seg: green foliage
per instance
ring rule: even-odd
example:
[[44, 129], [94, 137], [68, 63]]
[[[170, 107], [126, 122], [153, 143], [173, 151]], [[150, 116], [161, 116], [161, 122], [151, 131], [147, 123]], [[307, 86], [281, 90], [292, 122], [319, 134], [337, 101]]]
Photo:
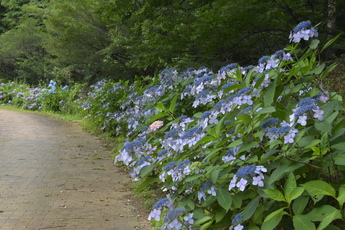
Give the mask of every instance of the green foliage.
[[[138, 80], [131, 86], [123, 83], [101, 82], [96, 85], [83, 105], [92, 120], [97, 120], [104, 130], [115, 129], [118, 133], [127, 132], [127, 139], [114, 161], [122, 161], [132, 169], [131, 176], [142, 181], [139, 187], [140, 191], [153, 184], [163, 188], [174, 207], [155, 204], [150, 218], [156, 218], [156, 212], [161, 212], [155, 226], [173, 229], [172, 224], [181, 224], [178, 229], [188, 229], [189, 225], [182, 220], [193, 215], [194, 220], [190, 229], [225, 229], [243, 226], [248, 229], [341, 229], [345, 227], [343, 206], [345, 201], [344, 172], [345, 159], [343, 155], [345, 131], [343, 127], [345, 120], [341, 115], [345, 109], [342, 97], [326, 90], [321, 83], [322, 78], [329, 73], [330, 67], [319, 61], [319, 46], [329, 46], [316, 39], [310, 39], [310, 46], [302, 49], [296, 45], [286, 48], [294, 59], [281, 60], [275, 68], [260, 72], [261, 64], [247, 71], [237, 65], [228, 66], [216, 74], [207, 69], [189, 70], [180, 75], [172, 69], [164, 70], [156, 81], [143, 88], [137, 87], [144, 84]], [[244, 95], [248, 96], [245, 102], [234, 102]], [[274, 60], [273, 54], [267, 60]]]
[[[328, 9], [323, 0], [302, 2], [290, 1], [218, 0], [168, 1], [160, 2], [156, 1], [88, 0], [67, 1], [59, 0], [30, 1], [26, 0], [7, 0], [1, 2], [0, 15], [2, 22], [0, 38], [0, 74], [8, 80], [19, 78], [31, 84], [36, 84], [41, 80], [56, 79], [56, 72], [66, 82], [86, 82], [90, 85], [100, 79], [129, 80], [133, 81], [136, 76], [152, 76], [160, 69], [171, 67], [182, 69], [191, 66], [207, 66], [215, 70], [234, 60], [245, 65], [272, 51], [276, 50], [286, 44], [285, 34], [289, 31], [281, 28], [290, 28], [299, 21], [307, 19], [322, 23], [318, 26], [324, 30], [329, 30], [329, 34], [340, 33], [345, 29], [342, 23], [335, 23], [335, 28], [327, 28], [327, 19], [325, 13]], [[331, 46], [335, 48], [331, 54], [327, 51], [327, 57], [341, 56], [344, 46], [344, 41], [342, 36]], [[335, 0], [337, 9], [335, 15], [328, 15], [340, 22], [344, 20], [343, 16], [344, 2]], [[316, 48], [318, 40], [311, 42], [311, 48]]]
[[31, 88], [28, 84], [17, 82], [0, 83], [0, 103], [4, 105], [9, 104], [19, 108], [30, 110], [43, 110], [49, 112], [61, 113], [66, 115], [71, 114], [79, 114], [79, 107], [80, 93], [84, 85], [76, 84], [70, 88], [67, 86], [62, 87], [58, 85], [54, 81], [50, 81], [47, 89], [43, 85], [40, 87]]

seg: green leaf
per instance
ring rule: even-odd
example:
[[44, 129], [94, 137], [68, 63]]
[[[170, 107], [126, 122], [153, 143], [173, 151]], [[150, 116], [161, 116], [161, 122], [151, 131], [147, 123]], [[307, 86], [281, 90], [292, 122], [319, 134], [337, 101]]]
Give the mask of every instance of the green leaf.
[[339, 210], [335, 210], [332, 212], [327, 214], [321, 222], [318, 227], [317, 230], [321, 230], [325, 228], [334, 220], [338, 219], [342, 219], [342, 215]]
[[261, 227], [261, 229], [266, 230], [271, 230], [275, 228], [279, 223], [281, 220], [283, 216], [289, 214], [283, 210], [286, 208], [282, 208], [280, 209], [275, 211], [268, 215], [265, 219]]
[[201, 226], [200, 226], [199, 230], [206, 230], [212, 225], [213, 221], [213, 218], [212, 220], [206, 223], [205, 223]]
[[309, 145], [313, 140], [314, 140], [316, 139], [312, 136], [306, 136], [304, 137], [303, 137], [299, 140], [298, 145], [301, 147], [305, 147]]
[[323, 63], [321, 64], [314, 69], [313, 72], [313, 73], [318, 75], [322, 72], [325, 67], [325, 63]]
[[337, 144], [330, 146], [333, 148], [339, 150], [344, 150], [345, 148], [345, 142], [340, 142], [342, 143], [337, 143]]
[[263, 114], [272, 113], [276, 111], [275, 107], [273, 106], [270, 106], [263, 108], [257, 112], [255, 113], [258, 114]]
[[211, 179], [214, 184], [217, 182], [218, 177], [221, 170], [219, 169], [215, 170], [214, 169], [211, 173]]
[[230, 142], [232, 143], [227, 146], [229, 148], [233, 148], [237, 146], [242, 144], [243, 142], [243, 141], [239, 139], [237, 140], [236, 140], [232, 142]]
[[345, 185], [342, 185], [339, 189], [339, 193], [337, 198], [336, 198], [339, 204], [339, 205], [341, 209], [345, 201]]
[[332, 70], [333, 72], [333, 70], [337, 65], [338, 64], [334, 63], [328, 67], [327, 68], [321, 75], [320, 78], [322, 79], [328, 75]]
[[328, 116], [325, 120], [330, 123], [331, 123], [338, 117], [339, 113], [340, 112], [336, 111], [335, 112]]
[[186, 177], [184, 181], [186, 182], [190, 182], [195, 180], [203, 176], [203, 174], [196, 174]]
[[314, 126], [315, 126], [316, 129], [323, 133], [326, 132], [330, 133], [332, 131], [332, 127], [328, 121], [325, 120], [321, 122], [316, 122]]
[[309, 197], [305, 196], [301, 196], [297, 198], [293, 203], [292, 208], [295, 215], [298, 215], [302, 214], [309, 201]]
[[218, 188], [216, 192], [216, 197], [219, 204], [222, 207], [227, 211], [230, 209], [232, 202], [232, 198], [230, 194], [227, 190], [219, 188]]
[[297, 216], [293, 216], [293, 221], [294, 229], [297, 230], [312, 230], [316, 229], [315, 226], [307, 216], [303, 215], [295, 215]]
[[340, 165], [345, 166], [345, 154], [338, 154], [333, 157], [334, 162], [336, 165]]
[[301, 196], [303, 193], [305, 189], [301, 187], [298, 187], [293, 190], [292, 191], [287, 197], [286, 195], [286, 199], [290, 205], [291, 201]]
[[222, 208], [219, 208], [215, 209], [215, 221], [218, 223], [219, 222], [223, 219], [227, 212]]
[[245, 87], [245, 85], [239, 84], [234, 84], [236, 85], [232, 85], [224, 90], [224, 93], [227, 93], [233, 90], [237, 89], [241, 89]]
[[321, 142], [319, 139], [315, 139], [317, 140], [312, 140], [303, 148], [307, 148], [305, 149], [310, 148], [317, 145]]
[[155, 165], [154, 164], [150, 164], [150, 165], [145, 166], [141, 169], [140, 174], [141, 177], [144, 177], [150, 173], [151, 173]]
[[284, 192], [285, 198], [289, 196], [292, 191], [297, 187], [296, 180], [294, 174], [291, 172], [288, 177], [285, 183], [284, 188]]
[[289, 166], [289, 164], [285, 164], [281, 165], [277, 166], [277, 167], [273, 172], [269, 178], [268, 180], [268, 184], [272, 184], [274, 182], [278, 180], [282, 177], [285, 172], [285, 171]]
[[256, 145], [260, 142], [249, 142], [251, 143], [246, 143], [242, 145], [239, 149], [237, 153], [240, 153], [248, 150], [255, 146], [258, 146]]
[[224, 121], [226, 118], [226, 116], [224, 116], [217, 124], [215, 127], [215, 134], [216, 136], [214, 137], [219, 138], [224, 126], [223, 125]]
[[149, 123], [151, 123], [159, 119], [160, 118], [168, 116], [171, 116], [169, 114], [165, 112], [162, 112], [157, 114], [153, 117], [152, 117]]
[[257, 208], [261, 197], [259, 196], [257, 196], [257, 197], [251, 200], [247, 205], [242, 212], [244, 222], [246, 220], [247, 220], [252, 217], [252, 216], [256, 210]]
[[283, 194], [279, 190], [275, 189], [263, 189], [263, 190], [266, 194], [267, 195], [272, 199], [278, 201], [285, 201], [286, 203], [286, 200]]
[[157, 101], [156, 110], [159, 111], [166, 111], [166, 109], [164, 105], [160, 100], [158, 103]]
[[237, 115], [237, 119], [242, 121], [244, 123], [251, 123], [253, 119], [247, 114], [242, 114], [238, 116]]
[[207, 222], [213, 221], [213, 217], [209, 216], [205, 216], [195, 221], [193, 225], [195, 226], [203, 224]]
[[173, 114], [175, 110], [176, 106], [176, 104], [179, 94], [176, 94], [172, 100], [169, 108], [169, 111]]
[[241, 208], [242, 206], [242, 197], [241, 199], [240, 195], [232, 195], [232, 200], [233, 208]]
[[251, 84], [251, 79], [253, 74], [255, 70], [255, 68], [252, 68], [252, 69], [248, 71], [249, 72], [245, 75], [245, 79], [246, 85], [248, 88]]
[[339, 34], [333, 38], [325, 44], [321, 50], [321, 52], [322, 52], [337, 40], [341, 34]]
[[155, 182], [158, 178], [156, 177], [146, 177], [144, 181], [142, 182], [141, 183], [136, 189], [136, 192], [140, 192], [144, 190], [145, 188], [146, 190], [146, 187]]
[[249, 227], [248, 225], [248, 230], [260, 230], [260, 228], [254, 224], [252, 223], [250, 223]]
[[264, 105], [265, 107], [269, 106], [273, 103], [275, 94], [276, 86], [276, 84], [277, 80], [274, 80], [268, 87], [264, 97]]
[[311, 49], [315, 50], [320, 42], [318, 39], [313, 39], [310, 43], [309, 45], [310, 49]]
[[336, 192], [334, 188], [326, 182], [325, 181], [317, 180], [312, 180], [314, 181], [310, 181], [302, 185], [307, 191], [311, 196], [320, 195], [326, 195], [334, 197]]
[[334, 212], [339, 211], [336, 208], [330, 205], [323, 205], [323, 206], [315, 208], [307, 214], [307, 215], [311, 221], [323, 221], [327, 215], [331, 214], [332, 213], [337, 214]]

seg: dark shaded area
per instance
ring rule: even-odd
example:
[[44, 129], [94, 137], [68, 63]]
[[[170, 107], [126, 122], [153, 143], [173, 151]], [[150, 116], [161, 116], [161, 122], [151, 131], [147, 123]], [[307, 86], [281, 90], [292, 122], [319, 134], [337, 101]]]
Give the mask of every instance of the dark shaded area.
[[[172, 67], [183, 70], [190, 67], [207, 66], [215, 71], [225, 65], [236, 62], [243, 66], [255, 64], [260, 57], [271, 54], [289, 44], [288, 34], [300, 21], [311, 20], [314, 25], [318, 24], [321, 42], [325, 42], [345, 30], [344, 18], [345, 0], [292, 1], [270, 0], [266, 1], [250, 0], [195, 0], [165, 1], [150, 0], [146, 1], [98, 0], [89, 1], [83, 0], [73, 1], [51, 0], [32, 1], [26, 0], [17, 1], [2, 1], [0, 7], [0, 78], [7, 80], [19, 79], [31, 84], [36, 84], [54, 79], [63, 83], [84, 82], [91, 84], [100, 79], [132, 80], [136, 77], [153, 76], [165, 68]], [[345, 46], [345, 40], [341, 36], [336, 43], [323, 55], [330, 61], [343, 56]]]

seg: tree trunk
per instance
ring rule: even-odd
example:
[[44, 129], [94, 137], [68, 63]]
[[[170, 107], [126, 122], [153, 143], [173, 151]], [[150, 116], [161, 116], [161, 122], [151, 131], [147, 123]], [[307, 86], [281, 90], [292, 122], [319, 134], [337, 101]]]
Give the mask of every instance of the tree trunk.
[[[327, 4], [328, 10], [328, 19], [327, 23], [328, 33], [328, 40], [330, 40], [333, 38], [336, 26], [336, 0], [328, 0], [328, 6]], [[334, 51], [330, 48], [328, 48], [326, 52], [326, 57], [328, 60], [333, 58], [334, 55]]]

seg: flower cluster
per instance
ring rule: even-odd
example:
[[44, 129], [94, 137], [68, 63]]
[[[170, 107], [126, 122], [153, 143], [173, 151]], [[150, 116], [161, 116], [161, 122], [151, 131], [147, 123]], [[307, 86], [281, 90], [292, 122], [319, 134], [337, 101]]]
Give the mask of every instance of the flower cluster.
[[307, 41], [312, 37], [318, 37], [318, 32], [316, 28], [312, 27], [312, 25], [310, 21], [304, 21], [300, 23], [292, 30], [289, 37], [290, 41], [297, 43], [301, 41], [302, 39]]
[[[267, 169], [263, 166], [248, 165], [248, 166], [241, 167], [237, 172], [231, 181], [229, 186], [229, 190], [231, 190], [236, 187], [241, 191], [244, 191], [245, 188], [248, 183], [248, 180], [251, 180], [253, 185], [257, 185], [257, 186], [261, 187], [265, 186], [263, 181], [264, 177], [263, 172], [267, 172]], [[239, 181], [237, 180], [240, 179]]]
[[[139, 83], [133, 84], [101, 81], [94, 86], [83, 108], [90, 113], [90, 118], [101, 123], [104, 130], [115, 130], [127, 137], [114, 162], [122, 162], [130, 168], [133, 179], [140, 179], [140, 175], [149, 178], [145, 183], [153, 179], [170, 198], [161, 200], [154, 205], [148, 219], [154, 220], [164, 229], [190, 229], [205, 228], [217, 224], [223, 228], [242, 230], [247, 224], [243, 220], [242, 212], [245, 206], [250, 204], [254, 190], [258, 197], [262, 195], [262, 188], [270, 188], [276, 185], [267, 183], [272, 172], [278, 164], [270, 163], [283, 158], [280, 153], [289, 150], [290, 158], [310, 153], [311, 149], [305, 150], [299, 146], [300, 136], [307, 135], [311, 140], [313, 135], [319, 135], [315, 130], [330, 112], [325, 111], [324, 103], [328, 102], [330, 95], [312, 86], [303, 76], [308, 68], [302, 68], [298, 58], [292, 47], [260, 58], [255, 66], [242, 67], [236, 63], [229, 64], [214, 72], [204, 66], [198, 69], [190, 68], [180, 74], [177, 70], [171, 68], [163, 70], [147, 87], [138, 87]], [[308, 21], [297, 26], [289, 36], [294, 42], [317, 36], [317, 32]], [[285, 82], [281, 80], [291, 77], [290, 71], [301, 76], [297, 81]], [[259, 200], [258, 207], [270, 199]], [[221, 218], [234, 217], [232, 222]]]

